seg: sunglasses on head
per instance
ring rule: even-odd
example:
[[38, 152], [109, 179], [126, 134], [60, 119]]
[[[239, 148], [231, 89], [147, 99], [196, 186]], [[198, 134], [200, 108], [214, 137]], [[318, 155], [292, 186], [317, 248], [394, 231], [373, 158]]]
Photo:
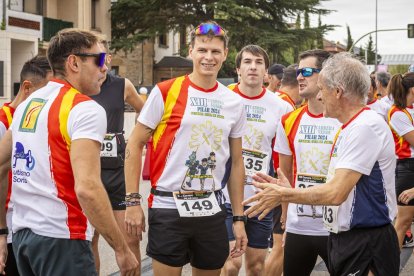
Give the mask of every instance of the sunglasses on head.
[[299, 74], [302, 74], [303, 77], [308, 77], [312, 76], [314, 72], [317, 73], [318, 73], [322, 70], [320, 69], [318, 69], [309, 67], [306, 67], [302, 68], [296, 70], [296, 75], [298, 78]]
[[106, 53], [104, 52], [100, 53], [95, 53], [97, 54], [89, 53], [77, 53], [73, 54], [73, 55], [81, 57], [94, 57], [95, 59], [95, 64], [100, 68], [101, 68], [105, 65], [106, 57]]
[[219, 25], [212, 23], [202, 23], [204, 24], [200, 24], [197, 28], [196, 26], [195, 33], [197, 35], [206, 35], [211, 32], [215, 35], [218, 36], [224, 36], [224, 31]]

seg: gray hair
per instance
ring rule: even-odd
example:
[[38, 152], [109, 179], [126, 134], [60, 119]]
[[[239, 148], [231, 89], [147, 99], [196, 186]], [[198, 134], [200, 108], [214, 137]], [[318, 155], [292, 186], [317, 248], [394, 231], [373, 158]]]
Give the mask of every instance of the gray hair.
[[386, 88], [387, 87], [389, 82], [391, 78], [391, 74], [387, 72], [377, 72], [376, 75], [376, 79], [381, 85], [381, 86]]
[[367, 98], [367, 94], [371, 85], [370, 78], [368, 71], [362, 62], [350, 53], [346, 52], [342, 52], [334, 55], [324, 62], [320, 75], [323, 80], [325, 85], [330, 89], [342, 88], [344, 97], [352, 101], [365, 104]]

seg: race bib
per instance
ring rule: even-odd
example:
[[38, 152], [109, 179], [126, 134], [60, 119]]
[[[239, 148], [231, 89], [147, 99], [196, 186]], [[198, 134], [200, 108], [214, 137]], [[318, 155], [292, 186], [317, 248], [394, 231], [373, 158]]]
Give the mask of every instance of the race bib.
[[[326, 176], [320, 175], [316, 175], [304, 174], [298, 173], [297, 176], [296, 180], [296, 184], [295, 184], [297, 188], [308, 188], [317, 185], [324, 184], [326, 181]], [[296, 204], [296, 208], [297, 214], [300, 217], [310, 217], [314, 219], [318, 218], [322, 218], [322, 210], [321, 206], [307, 205], [300, 204]]]
[[323, 217], [324, 227], [329, 231], [334, 233], [338, 233], [339, 229], [338, 228], [338, 222], [337, 217], [338, 219], [338, 214], [339, 206], [323, 206]]
[[269, 162], [269, 155], [259, 151], [257, 151], [246, 149], [242, 149], [243, 161], [244, 161], [245, 169], [246, 176], [250, 176], [250, 177], [259, 172], [266, 174], [268, 173]]
[[174, 192], [173, 195], [176, 206], [179, 213], [180, 217], [194, 217], [211, 216], [221, 211], [220, 207], [215, 196], [214, 192], [199, 192]]
[[115, 134], [106, 134], [104, 140], [101, 145], [101, 149], [100, 156], [103, 157], [117, 157], [117, 139]]

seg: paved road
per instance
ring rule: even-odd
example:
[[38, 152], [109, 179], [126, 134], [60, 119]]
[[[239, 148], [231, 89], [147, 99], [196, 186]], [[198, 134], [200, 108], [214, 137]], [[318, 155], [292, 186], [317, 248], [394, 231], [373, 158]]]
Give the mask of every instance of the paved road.
[[[114, 255], [113, 251], [103, 239], [100, 240], [99, 248], [101, 259], [101, 275], [105, 276], [110, 275], [112, 276], [119, 275], [119, 270], [116, 264]], [[404, 267], [399, 276], [410, 276], [414, 275], [414, 258], [411, 258], [413, 249], [404, 249], [401, 256], [402, 263], [406, 263]], [[142, 241], [141, 246], [141, 251], [143, 254], [142, 259], [143, 271], [142, 276], [147, 276], [152, 275], [152, 272], [150, 264], [150, 260], [145, 255], [145, 249], [147, 242], [147, 235], [145, 234]], [[325, 269], [323, 265], [317, 263], [314, 272], [310, 275], [315, 276], [327, 276], [330, 274], [323, 270]], [[148, 181], [143, 181], [141, 185], [141, 192], [144, 198], [147, 198], [148, 194], [149, 194], [150, 184]], [[191, 268], [188, 266], [186, 266], [183, 271], [182, 275], [191, 275]], [[147, 218], [147, 202], [145, 199], [143, 202], [143, 208]], [[244, 271], [239, 275], [245, 275]], [[414, 227], [412, 227], [413, 232], [414, 231]]]

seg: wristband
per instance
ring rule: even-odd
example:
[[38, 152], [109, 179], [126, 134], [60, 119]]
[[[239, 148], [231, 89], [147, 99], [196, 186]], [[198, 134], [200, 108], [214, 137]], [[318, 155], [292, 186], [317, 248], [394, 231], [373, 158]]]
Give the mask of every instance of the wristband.
[[0, 231], [0, 235], [8, 235], [9, 232], [7, 227], [5, 228], [1, 228]]
[[233, 222], [239, 221], [243, 221], [245, 225], [247, 222], [247, 217], [245, 216], [233, 216]]

